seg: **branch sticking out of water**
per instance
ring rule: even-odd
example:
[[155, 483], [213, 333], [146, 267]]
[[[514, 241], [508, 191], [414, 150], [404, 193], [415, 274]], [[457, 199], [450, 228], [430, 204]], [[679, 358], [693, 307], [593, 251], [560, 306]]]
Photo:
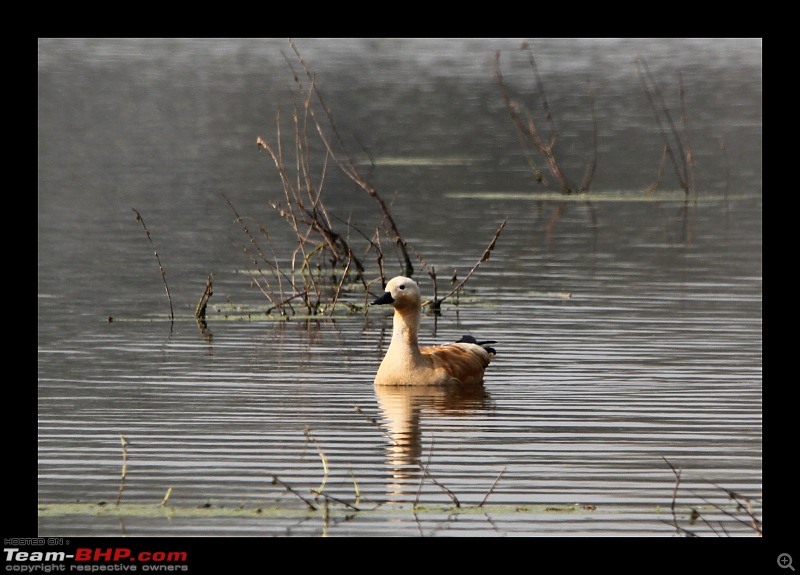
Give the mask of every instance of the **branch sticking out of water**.
[[129, 443], [125, 437], [120, 433], [120, 438], [122, 446], [123, 456], [121, 476], [121, 480], [117, 498], [116, 505], [119, 506], [124, 488], [127, 474], [127, 448]]
[[[413, 269], [405, 241], [400, 234], [399, 230], [387, 206], [375, 188], [362, 177], [347, 151], [342, 139], [336, 127], [329, 109], [318, 90], [312, 73], [303, 59], [293, 41], [289, 40], [290, 45], [308, 78], [311, 82], [311, 90], [319, 103], [323, 111], [336, 142], [337, 148], [333, 147], [330, 139], [325, 135], [312, 107], [307, 106], [321, 139], [331, 156], [340, 168], [342, 172], [361, 188], [375, 201], [388, 224], [396, 244], [400, 250], [403, 258], [405, 269], [404, 274], [410, 277], [413, 273]], [[301, 93], [306, 92], [295, 73], [295, 79]], [[306, 101], [310, 101], [310, 92]]]
[[282, 481], [276, 476], [273, 476], [272, 485], [280, 485], [289, 492], [301, 499], [307, 506], [310, 510], [315, 511], [317, 510], [316, 506], [312, 502], [301, 495], [296, 491]]
[[166, 507], [167, 504], [172, 492], [173, 488], [174, 487], [169, 487], [161, 503], [161, 507]]
[[[432, 476], [428, 470], [428, 466], [431, 460], [434, 443], [432, 439], [428, 455], [428, 460], [426, 465], [421, 462], [418, 464], [424, 475], [423, 478], [427, 477], [444, 492], [446, 493], [453, 503], [456, 508], [460, 508], [460, 502], [453, 492], [442, 484]], [[421, 493], [422, 481], [420, 481], [420, 484], [414, 504], [415, 508], [418, 505], [419, 499]]]
[[[743, 520], [720, 505], [711, 501], [705, 497], [692, 493], [708, 505], [739, 523], [751, 527], [757, 536], [762, 536], [762, 524], [755, 514], [752, 507], [752, 499], [730, 489], [725, 488], [713, 482], [708, 483], [725, 492], [729, 499], [735, 502], [737, 511], [744, 511], [747, 516], [747, 521]], [[671, 469], [676, 479], [671, 501], [672, 523], [676, 533], [694, 537], [696, 533], [678, 525], [676, 506], [677, 498], [681, 480], [681, 468], [676, 469], [667, 459], [662, 456], [663, 459]], [[696, 508], [692, 506], [689, 522], [692, 526], [700, 519], [713, 533], [720, 535], [715, 525]], [[722, 524], [718, 524], [718, 528], [726, 535], [727, 532]]]
[[502, 476], [506, 471], [506, 467], [505, 466], [501, 472], [498, 475], [493, 484], [482, 500], [478, 507], [482, 507], [485, 503], [491, 494], [494, 490], [497, 484]]
[[[668, 107], [664, 100], [663, 94], [644, 58], [636, 57], [635, 61], [644, 92], [654, 116], [664, 143], [664, 156], [670, 160], [680, 187], [688, 195], [691, 189], [696, 192], [693, 158], [686, 133], [685, 94], [682, 79], [679, 73], [680, 118], [683, 128], [683, 136], [679, 133]], [[662, 166], [659, 170], [659, 177], [663, 171], [663, 157]], [[668, 129], [663, 126], [666, 122]], [[656, 182], [655, 188], [659, 187]]]
[[195, 317], [199, 320], [204, 320], [206, 316], [207, 303], [213, 294], [213, 274], [210, 274], [207, 280], [207, 283], [204, 291], [195, 309]]
[[138, 211], [133, 207], [132, 209], [136, 215], [137, 222], [140, 222], [153, 249], [156, 258], [168, 298], [170, 311], [170, 318], [171, 322], [174, 321], [173, 307], [170, 293], [166, 279], [166, 273], [162, 264], [154, 243], [142, 217]]
[[683, 471], [680, 469], [676, 469], [667, 459], [662, 456], [664, 460], [670, 468], [675, 476], [676, 480], [673, 490], [672, 498], [670, 506], [673, 520], [673, 524], [677, 533], [680, 529], [677, 522], [676, 507], [677, 495], [680, 484], [681, 472]]
[[529, 62], [535, 78], [544, 117], [550, 131], [549, 141], [543, 139], [532, 114], [523, 103], [511, 98], [504, 82], [500, 67], [500, 51], [495, 52], [495, 70], [494, 75], [512, 121], [517, 129], [517, 134], [528, 161], [533, 171], [537, 183], [548, 185], [547, 180], [529, 150], [530, 145], [538, 152], [563, 193], [587, 192], [590, 188], [592, 178], [595, 172], [597, 155], [597, 128], [593, 96], [590, 82], [588, 90], [591, 103], [594, 134], [594, 152], [592, 160], [587, 164], [580, 188], [576, 188], [563, 171], [554, 151], [558, 138], [558, 134], [533, 54], [526, 44]]
[[[432, 309], [439, 310], [443, 301], [444, 301], [455, 293], [459, 292], [481, 264], [489, 259], [491, 253], [494, 248], [499, 237], [505, 227], [507, 222], [507, 217], [500, 225], [496, 232], [484, 251], [480, 259], [476, 263], [463, 280], [456, 285], [453, 289], [440, 299], [434, 299], [431, 305]], [[432, 276], [434, 280], [435, 282], [435, 276]]]

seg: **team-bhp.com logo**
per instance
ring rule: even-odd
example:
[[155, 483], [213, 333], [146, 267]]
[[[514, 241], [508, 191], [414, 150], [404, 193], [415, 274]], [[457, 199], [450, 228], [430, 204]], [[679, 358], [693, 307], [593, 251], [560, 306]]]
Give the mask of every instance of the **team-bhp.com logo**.
[[[135, 551], [127, 547], [116, 547], [100, 548], [80, 547], [67, 551], [48, 549], [40, 550], [35, 547], [31, 548], [27, 544], [37, 545], [32, 539], [20, 544], [4, 546], [5, 571], [10, 572], [31, 573], [38, 572], [43, 573], [71, 571], [86, 572], [127, 571], [158, 572], [188, 572], [187, 551]], [[36, 540], [39, 545], [45, 545], [44, 540]], [[51, 540], [47, 540], [48, 546], [52, 545]]]

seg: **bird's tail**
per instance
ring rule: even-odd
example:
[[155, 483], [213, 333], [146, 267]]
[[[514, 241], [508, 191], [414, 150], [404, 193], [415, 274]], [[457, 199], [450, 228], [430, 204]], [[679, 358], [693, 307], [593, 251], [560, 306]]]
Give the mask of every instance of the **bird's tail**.
[[488, 345], [498, 343], [495, 341], [488, 341], [478, 342], [473, 336], [469, 335], [465, 335], [455, 343], [470, 343], [478, 345], [482, 347], [492, 356], [496, 355], [496, 350], [492, 347]]

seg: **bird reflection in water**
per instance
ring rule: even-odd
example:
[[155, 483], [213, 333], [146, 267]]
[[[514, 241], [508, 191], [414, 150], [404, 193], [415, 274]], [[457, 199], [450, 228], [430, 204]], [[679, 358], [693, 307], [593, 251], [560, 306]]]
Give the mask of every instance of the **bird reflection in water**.
[[[395, 500], [403, 500], [409, 496], [413, 499], [417, 493], [423, 472], [420, 465], [427, 465], [428, 460], [421, 460], [422, 452], [422, 436], [421, 423], [423, 419], [441, 417], [470, 417], [491, 407], [491, 399], [483, 385], [455, 386], [386, 386], [376, 385], [374, 389], [388, 431], [387, 454], [387, 463], [390, 479], [386, 493]], [[433, 457], [437, 455], [434, 446]]]

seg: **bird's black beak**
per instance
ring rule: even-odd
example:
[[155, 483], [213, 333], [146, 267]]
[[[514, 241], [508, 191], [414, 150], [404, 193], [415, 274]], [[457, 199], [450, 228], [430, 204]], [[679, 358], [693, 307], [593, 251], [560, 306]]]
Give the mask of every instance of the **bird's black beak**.
[[394, 299], [389, 292], [384, 292], [384, 294], [372, 302], [372, 305], [390, 304], [394, 303]]

